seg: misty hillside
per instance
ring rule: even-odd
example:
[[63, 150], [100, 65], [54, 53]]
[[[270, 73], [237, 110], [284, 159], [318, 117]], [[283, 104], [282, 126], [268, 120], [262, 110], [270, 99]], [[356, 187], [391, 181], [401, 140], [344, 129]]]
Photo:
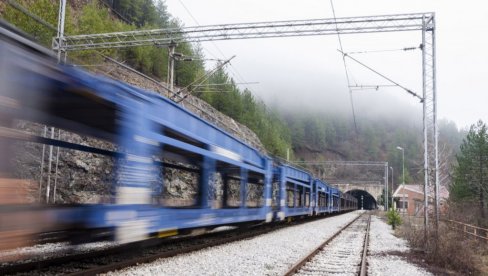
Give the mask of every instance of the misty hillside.
[[[175, 70], [177, 86], [186, 88], [194, 95], [201, 98], [226, 115], [247, 126], [256, 133], [270, 155], [286, 158], [289, 151], [291, 160], [355, 160], [388, 161], [397, 173], [401, 170], [401, 153], [395, 147], [400, 146], [405, 149], [406, 181], [411, 182], [420, 182], [422, 178], [422, 122], [418, 104], [415, 108], [389, 95], [381, 94], [362, 94], [355, 97], [363, 100], [356, 102], [356, 119], [352, 119], [352, 114], [347, 95], [328, 94], [317, 99], [315, 95], [308, 102], [315, 101], [316, 105], [313, 109], [301, 104], [300, 100], [292, 97], [281, 97], [265, 103], [250, 90], [241, 90], [234, 79], [228, 75], [225, 68], [205, 78], [209, 71], [202, 60], [205, 58], [198, 44], [182, 43], [175, 50], [187, 56], [196, 57], [196, 62], [177, 62]], [[164, 1], [119, 1], [108, 9], [105, 1], [68, 1], [66, 30], [68, 34], [98, 33], [133, 30], [140, 28], [182, 28], [180, 21], [168, 13]], [[162, 81], [166, 81], [168, 57], [167, 49], [147, 46], [124, 49], [103, 50], [103, 54], [125, 61], [127, 65]], [[0, 4], [0, 12], [5, 19], [33, 36], [49, 48], [55, 31], [39, 24], [8, 4]], [[447, 159], [452, 160], [454, 151], [458, 149], [462, 135], [453, 123], [440, 122], [440, 143], [442, 148], [446, 148]], [[31, 12], [38, 15], [52, 25], [56, 25], [58, 1], [50, 0], [31, 1], [19, 0], [18, 2], [28, 7]], [[92, 64], [101, 63], [101, 58], [94, 50], [70, 54], [70, 58]], [[191, 86], [198, 79], [206, 79], [197, 86]], [[272, 94], [278, 91], [263, 91]], [[400, 174], [396, 173], [397, 182]], [[281, 102], [287, 100], [286, 105]]]
[[[402, 153], [395, 148], [399, 146], [405, 149], [406, 182], [421, 182], [423, 175], [422, 169], [423, 161], [422, 120], [420, 115], [402, 118], [392, 117], [360, 118], [357, 122], [357, 133], [351, 116], [315, 111], [299, 111], [281, 110], [280, 114], [289, 127], [295, 160], [302, 161], [351, 160], [358, 161], [387, 161], [398, 172], [402, 169]], [[458, 149], [463, 137], [464, 133], [459, 131], [454, 123], [446, 121], [439, 121], [440, 132], [439, 140], [440, 148], [449, 148], [449, 161], [453, 160], [453, 155]], [[402, 181], [399, 173], [394, 176], [398, 181]]]

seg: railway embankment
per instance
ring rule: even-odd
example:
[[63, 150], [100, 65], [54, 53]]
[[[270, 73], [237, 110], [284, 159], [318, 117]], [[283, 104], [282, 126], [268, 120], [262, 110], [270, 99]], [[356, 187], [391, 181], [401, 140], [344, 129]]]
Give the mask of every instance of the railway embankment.
[[331, 237], [342, 228], [360, 215], [361, 210], [343, 214], [289, 227], [252, 238], [238, 241], [168, 258], [160, 259], [151, 263], [143, 264], [107, 274], [109, 275], [282, 275], [299, 260], [309, 254], [309, 252], [318, 246], [325, 240]]
[[406, 257], [411, 250], [406, 240], [395, 236], [391, 226], [387, 224], [377, 216], [372, 216], [371, 222], [369, 248], [368, 249], [368, 275], [406, 275], [410, 276], [421, 275], [432, 275], [429, 271], [412, 262]]

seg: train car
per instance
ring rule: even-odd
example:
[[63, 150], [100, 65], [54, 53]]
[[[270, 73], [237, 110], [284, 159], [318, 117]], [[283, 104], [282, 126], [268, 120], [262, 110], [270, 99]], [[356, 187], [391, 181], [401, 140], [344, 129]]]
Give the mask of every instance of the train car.
[[[136, 241], [151, 235], [175, 235], [179, 230], [241, 223], [252, 221], [271, 221], [273, 217], [271, 206], [271, 192], [272, 168], [271, 159], [219, 128], [205, 121], [168, 99], [156, 94], [114, 80], [92, 75], [67, 65], [58, 65], [52, 57], [32, 50], [24, 39], [2, 28], [2, 40], [0, 45], [1, 77], [0, 105], [2, 120], [1, 144], [6, 144], [13, 139], [39, 143], [109, 156], [116, 159], [116, 178], [111, 189], [113, 193], [109, 203], [84, 205], [71, 208], [50, 208], [50, 217], [59, 225], [75, 225], [87, 230], [100, 229], [111, 230], [116, 239], [123, 242]], [[15, 119], [51, 126], [84, 136], [106, 141], [117, 145], [117, 152], [23, 133], [10, 127]], [[195, 180], [193, 198], [181, 200], [168, 199], [164, 197], [165, 181], [158, 175], [166, 169], [177, 170], [192, 175]], [[4, 154], [1, 159], [7, 160], [12, 158]], [[214, 179], [220, 179], [218, 189]]]
[[314, 200], [313, 195], [313, 176], [308, 172], [302, 169], [286, 164], [281, 164], [275, 168], [275, 177], [279, 184], [279, 210], [277, 213], [278, 220], [283, 220], [287, 217], [291, 217], [307, 215], [313, 215], [313, 208], [312, 201]]
[[349, 211], [357, 209], [357, 199], [348, 193], [341, 193], [341, 211]]
[[335, 187], [331, 187], [330, 190], [331, 205], [330, 212], [332, 213], [336, 213], [341, 211], [340, 200], [340, 195], [341, 193], [339, 189]]
[[[288, 218], [348, 210], [352, 205], [350, 197], [341, 206], [341, 192], [314, 177], [311, 173], [291, 165], [274, 162], [267, 156], [218, 127], [200, 118], [167, 98], [115, 80], [93, 75], [68, 65], [57, 64], [50, 52], [9, 29], [0, 27], [0, 152], [0, 244], [13, 239], [11, 232], [19, 242], [11, 243], [11, 248], [26, 243], [31, 236], [48, 231], [73, 230], [73, 239], [87, 241], [103, 236], [122, 242], [134, 242], [151, 236], [164, 237], [199, 228], [211, 228], [223, 225], [269, 222]], [[65, 205], [27, 204], [14, 200], [10, 195], [19, 191], [18, 186], [27, 187], [35, 181], [27, 179], [17, 179], [9, 174], [15, 152], [11, 152], [11, 144], [18, 141], [54, 146], [109, 157], [115, 160], [115, 179], [111, 184], [109, 201], [90, 204]], [[13, 128], [14, 122], [19, 120], [60, 129], [77, 135], [111, 143], [115, 147], [109, 149], [40, 136]], [[178, 183], [168, 180], [167, 176], [183, 175], [187, 180], [187, 196], [167, 192]], [[277, 189], [275, 200], [273, 195], [274, 185]]]
[[330, 203], [331, 202], [330, 197], [330, 187], [324, 182], [318, 179], [314, 179], [314, 198], [315, 196], [314, 214], [318, 215], [319, 214], [323, 214], [330, 213], [331, 208]]

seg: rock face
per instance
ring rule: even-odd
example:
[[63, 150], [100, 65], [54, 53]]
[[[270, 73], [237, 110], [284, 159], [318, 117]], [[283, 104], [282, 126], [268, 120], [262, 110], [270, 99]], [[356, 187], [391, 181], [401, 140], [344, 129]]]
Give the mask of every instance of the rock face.
[[[61, 148], [58, 155], [57, 148], [44, 147], [44, 154], [42, 145], [33, 143], [18, 142], [15, 147], [18, 154], [14, 160], [15, 176], [19, 178], [31, 180], [40, 186], [32, 191], [31, 197], [37, 199], [43, 203], [108, 203], [110, 199], [110, 193], [116, 180], [115, 169], [116, 159], [111, 157]], [[165, 168], [159, 173], [159, 177], [154, 186], [164, 178], [165, 189], [154, 196], [155, 203], [162, 203], [168, 205], [193, 205], [198, 191], [198, 174], [188, 171]], [[254, 133], [249, 129], [221, 113], [202, 100], [189, 95], [181, 104], [196, 115], [218, 126], [239, 139], [265, 153], [264, 147]], [[15, 127], [35, 135], [50, 137], [73, 143], [114, 151], [117, 149], [116, 145], [104, 141], [82, 136], [62, 130], [56, 129], [51, 134], [51, 128], [36, 124], [20, 121]], [[160, 94], [170, 98], [165, 85], [143, 77], [128, 69], [112, 63], [107, 62], [97, 68], [96, 72]], [[214, 195], [214, 199], [219, 201], [222, 197], [221, 192], [222, 180], [218, 177], [214, 177]], [[41, 164], [43, 169], [41, 175]]]
[[[204, 101], [189, 94], [180, 104], [198, 116], [212, 123], [264, 153], [265, 153], [264, 147], [255, 133], [251, 131], [248, 127], [237, 122], [231, 118], [223, 114]], [[120, 65], [110, 62], [106, 62], [95, 71], [95, 72], [130, 84], [147, 90], [156, 92], [168, 98], [176, 99], [178, 102], [182, 97], [169, 92], [166, 87], [166, 83], [160, 83], [154, 80], [150, 80]], [[187, 95], [187, 91], [181, 91], [181, 95]], [[176, 88], [177, 92], [180, 89]]]

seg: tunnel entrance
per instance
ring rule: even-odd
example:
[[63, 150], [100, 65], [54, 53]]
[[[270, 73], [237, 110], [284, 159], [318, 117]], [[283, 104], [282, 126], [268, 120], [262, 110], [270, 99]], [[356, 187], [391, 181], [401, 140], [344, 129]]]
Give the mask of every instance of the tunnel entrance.
[[371, 194], [364, 190], [360, 190], [356, 189], [357, 190], [353, 190], [346, 192], [349, 194], [355, 197], [358, 201], [358, 209], [370, 210], [375, 209], [377, 208], [377, 204], [376, 200]]

